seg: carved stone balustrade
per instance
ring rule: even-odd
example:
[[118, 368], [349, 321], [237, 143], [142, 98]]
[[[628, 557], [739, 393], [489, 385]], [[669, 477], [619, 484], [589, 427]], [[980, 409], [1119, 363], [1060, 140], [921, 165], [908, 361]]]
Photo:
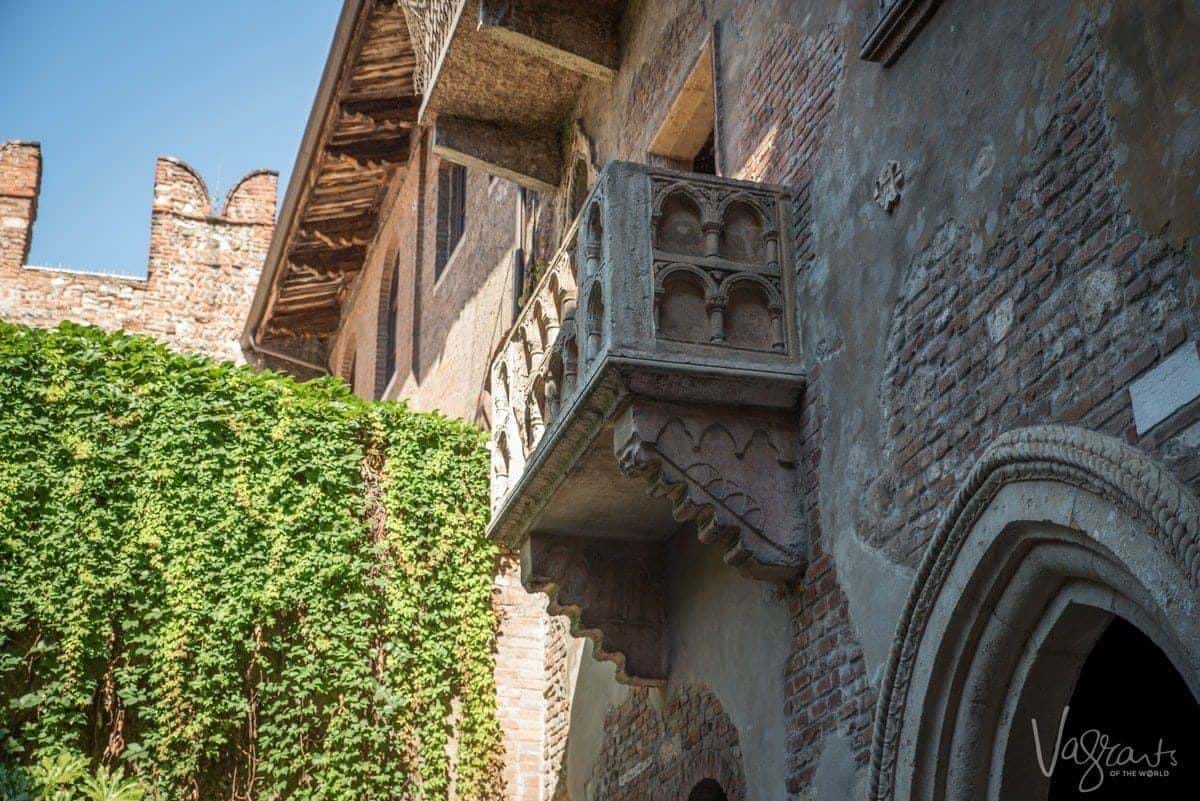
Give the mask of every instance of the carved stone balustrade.
[[788, 582], [805, 566], [808, 548], [801, 512], [796, 405], [803, 387], [789, 229], [792, 198], [780, 187], [682, 173], [620, 161], [606, 165], [563, 244], [500, 348], [490, 370], [493, 411], [492, 536], [523, 550], [525, 583], [550, 595], [553, 610], [570, 614], [577, 632], [594, 637], [599, 655], [617, 662], [621, 680], [636, 683], [660, 683], [667, 677], [665, 581], [672, 537], [692, 534], [722, 550], [725, 561], [752, 578]]

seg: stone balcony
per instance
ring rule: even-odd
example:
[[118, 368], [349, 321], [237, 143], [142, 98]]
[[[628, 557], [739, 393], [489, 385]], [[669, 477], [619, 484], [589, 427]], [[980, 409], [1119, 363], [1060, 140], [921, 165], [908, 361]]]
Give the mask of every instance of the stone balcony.
[[808, 550], [801, 512], [796, 408], [803, 386], [789, 226], [791, 197], [778, 187], [615, 162], [606, 165], [580, 214], [491, 364], [493, 428], [492, 536], [522, 551], [525, 584], [550, 595], [553, 610], [570, 615], [576, 632], [596, 639], [598, 656], [616, 661], [621, 681], [655, 684], [667, 677], [665, 582], [673, 536], [690, 535], [723, 550], [725, 561], [752, 578], [787, 582], [804, 567]]

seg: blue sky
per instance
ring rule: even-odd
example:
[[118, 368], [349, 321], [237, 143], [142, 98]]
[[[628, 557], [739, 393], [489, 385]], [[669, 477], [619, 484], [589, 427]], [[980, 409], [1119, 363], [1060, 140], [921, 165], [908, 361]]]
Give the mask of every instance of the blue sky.
[[30, 260], [32, 264], [145, 275], [154, 164], [157, 155], [175, 155], [199, 170], [212, 194], [221, 197], [244, 174], [256, 168], [278, 169], [283, 194], [340, 9], [338, 0], [204, 0], [200, 2], [0, 0], [0, 138], [41, 141], [43, 157], [43, 183]]

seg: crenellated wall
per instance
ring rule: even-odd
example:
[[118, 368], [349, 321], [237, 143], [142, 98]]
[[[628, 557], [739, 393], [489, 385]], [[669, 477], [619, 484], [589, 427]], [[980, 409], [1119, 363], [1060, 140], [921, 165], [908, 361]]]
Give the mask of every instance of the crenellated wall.
[[41, 179], [41, 152], [38, 143], [8, 142], [0, 146], [0, 319], [44, 328], [68, 320], [151, 335], [181, 350], [242, 361], [238, 339], [274, 227], [277, 174], [270, 171], [252, 171], [230, 190], [219, 213], [213, 213], [206, 184], [192, 168], [177, 159], [160, 157], [156, 165], [147, 274], [144, 278], [27, 265]]

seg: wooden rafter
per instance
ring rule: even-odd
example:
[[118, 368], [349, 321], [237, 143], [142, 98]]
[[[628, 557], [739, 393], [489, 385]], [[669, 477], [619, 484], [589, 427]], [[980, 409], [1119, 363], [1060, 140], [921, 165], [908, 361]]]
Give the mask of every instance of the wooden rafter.
[[341, 306], [357, 279], [378, 226], [383, 198], [397, 171], [407, 165], [420, 102], [414, 83], [416, 57], [401, 7], [390, 0], [364, 0], [342, 51], [330, 55], [341, 62], [333, 90], [321, 102], [321, 128], [305, 173], [295, 177], [300, 193], [293, 216], [275, 235], [286, 239], [278, 250], [278, 263], [264, 273], [271, 286], [259, 323], [260, 330], [271, 337], [272, 347], [286, 349], [290, 339], [311, 355], [315, 336], [325, 352], [340, 323]]

